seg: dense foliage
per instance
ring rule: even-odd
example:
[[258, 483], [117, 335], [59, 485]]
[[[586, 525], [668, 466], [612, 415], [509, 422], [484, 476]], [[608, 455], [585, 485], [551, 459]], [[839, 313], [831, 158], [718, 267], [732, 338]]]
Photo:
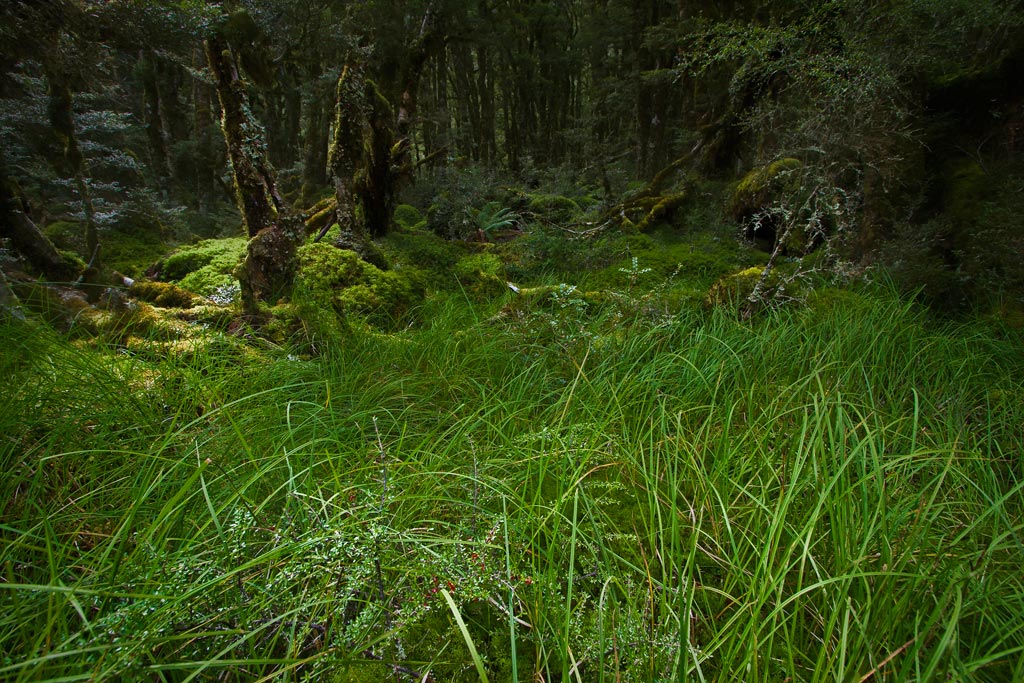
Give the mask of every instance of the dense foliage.
[[379, 681], [1024, 681], [1024, 383], [1024, 89], [1024, 9], [1014, 0], [803, 0], [682, 3], [675, 0], [271, 0], [13, 0], [0, 4], [0, 580], [0, 679], [15, 681]]

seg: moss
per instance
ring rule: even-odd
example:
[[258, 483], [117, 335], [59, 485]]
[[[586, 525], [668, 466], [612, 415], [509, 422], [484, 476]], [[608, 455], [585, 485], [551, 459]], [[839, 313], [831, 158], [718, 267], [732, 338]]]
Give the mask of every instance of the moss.
[[145, 303], [133, 303], [122, 308], [107, 310], [91, 307], [82, 311], [76, 320], [79, 330], [93, 336], [99, 336], [116, 343], [124, 343], [130, 336], [152, 341], [169, 341], [178, 340], [189, 335], [190, 331], [186, 324], [161, 314], [158, 310]]
[[205, 297], [211, 297], [222, 291], [233, 288], [238, 287], [238, 278], [231, 272], [225, 273], [217, 265], [207, 265], [185, 276], [178, 284], [182, 288]]
[[[705, 292], [716, 280], [743, 267], [753, 265], [767, 258], [763, 253], [743, 248], [733, 239], [716, 238], [712, 235], [703, 235], [685, 241], [665, 235], [655, 235], [656, 239], [646, 235], [630, 235], [627, 241], [628, 254], [613, 264], [597, 272], [590, 283], [620, 291], [624, 291], [632, 286], [647, 288], [658, 285], [673, 277], [677, 284], [686, 284]], [[633, 272], [632, 257], [637, 259], [637, 272]]]
[[730, 198], [728, 210], [735, 220], [744, 221], [763, 209], [789, 184], [788, 179], [794, 171], [803, 166], [799, 160], [792, 158], [785, 158], [766, 165], [753, 169], [745, 175], [737, 185]]
[[764, 268], [760, 266], [753, 266], [719, 279], [709, 290], [705, 299], [705, 304], [709, 307], [719, 306], [734, 307], [739, 306], [751, 293], [764, 272]]
[[328, 244], [319, 243], [302, 246], [298, 251], [299, 267], [296, 279], [294, 299], [302, 312], [308, 313], [314, 309], [332, 310], [339, 319], [354, 313], [363, 316], [373, 324], [389, 327], [407, 315], [423, 301], [425, 290], [423, 273], [416, 268], [402, 268], [385, 272], [362, 260], [353, 251], [340, 249]]
[[129, 233], [117, 229], [103, 233], [101, 240], [101, 259], [104, 266], [113, 269], [133, 278], [141, 277], [153, 263], [157, 262], [168, 250], [168, 245], [157, 235], [151, 232]]
[[573, 199], [561, 195], [547, 194], [530, 194], [528, 208], [539, 217], [558, 224], [566, 224], [571, 223], [579, 219], [582, 213], [580, 206]]
[[467, 256], [459, 260], [454, 270], [455, 277], [462, 288], [470, 299], [477, 301], [485, 301], [503, 294], [508, 290], [503, 262], [494, 253], [482, 253]]
[[63, 271], [70, 273], [81, 273], [85, 271], [87, 267], [87, 263], [74, 251], [58, 249], [58, 252], [62, 258], [63, 262]]
[[877, 300], [863, 294], [844, 288], [827, 286], [815, 289], [809, 292], [806, 301], [807, 310], [813, 315], [823, 317], [838, 311], [845, 315], [855, 312], [862, 312], [867, 313], [878, 305]]
[[190, 308], [194, 305], [196, 298], [192, 293], [171, 283], [148, 281], [137, 281], [128, 289], [131, 295], [142, 300], [164, 308]]
[[397, 263], [446, 272], [450, 271], [455, 265], [468, 251], [465, 243], [446, 240], [424, 231], [413, 232], [390, 236], [385, 240], [384, 244]]
[[179, 281], [202, 268], [209, 267], [218, 273], [231, 274], [245, 254], [247, 241], [244, 237], [236, 237], [214, 240], [204, 240], [180, 249], [171, 255], [160, 265], [160, 278], [167, 281]]
[[393, 215], [393, 219], [395, 223], [400, 229], [407, 230], [425, 227], [425, 219], [421, 214], [417, 208], [407, 204], [401, 204], [395, 207]]
[[963, 159], [952, 163], [945, 169], [945, 185], [944, 208], [947, 213], [958, 222], [968, 224], [975, 222], [979, 204], [985, 199], [991, 180], [980, 165], [971, 159]]
[[645, 232], [651, 229], [660, 221], [670, 218], [674, 211], [684, 203], [689, 198], [689, 194], [685, 192], [681, 192], [660, 197], [640, 222], [636, 224], [636, 230], [640, 232]]
[[65, 221], [56, 221], [46, 226], [42, 231], [50, 240], [58, 250], [74, 252], [81, 257], [86, 252], [85, 240], [85, 226], [77, 222]]

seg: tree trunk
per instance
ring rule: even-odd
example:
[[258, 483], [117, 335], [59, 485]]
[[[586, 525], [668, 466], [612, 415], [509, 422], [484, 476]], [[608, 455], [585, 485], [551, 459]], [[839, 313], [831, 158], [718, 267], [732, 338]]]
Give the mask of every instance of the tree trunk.
[[328, 182], [327, 162], [329, 122], [326, 114], [325, 93], [319, 84], [320, 70], [318, 66], [309, 72], [313, 83], [303, 108], [305, 116], [303, 139], [303, 166], [301, 195], [303, 202], [309, 203]]
[[87, 169], [85, 159], [80, 149], [74, 123], [72, 96], [67, 82], [57, 69], [47, 67], [46, 71], [48, 86], [48, 112], [51, 125], [63, 148], [63, 173], [72, 179], [82, 205], [86, 228], [87, 257], [89, 261], [89, 271], [93, 273], [97, 270], [100, 262], [100, 245], [91, 193], [86, 179]]
[[145, 50], [141, 50], [139, 56], [139, 71], [142, 83], [143, 99], [143, 108], [146, 132], [150, 149], [151, 165], [157, 172], [160, 177], [166, 179], [172, 177], [172, 164], [161, 115], [161, 111], [167, 108], [162, 104], [158, 86], [154, 58]]
[[352, 64], [344, 67], [336, 85], [335, 114], [332, 139], [328, 155], [328, 170], [334, 184], [336, 202], [335, 217], [343, 237], [359, 242], [365, 242], [362, 229], [356, 220], [354, 183], [363, 150], [364, 91], [365, 83], [362, 65]]
[[35, 268], [46, 277], [60, 281], [69, 281], [79, 277], [73, 266], [60, 254], [49, 239], [42, 233], [31, 219], [18, 197], [12, 181], [6, 177], [3, 158], [0, 156], [0, 236], [9, 239], [13, 247]]
[[206, 39], [205, 48], [208, 62], [214, 76], [222, 113], [221, 126], [233, 172], [235, 199], [250, 239], [240, 279], [244, 309], [249, 315], [256, 315], [259, 302], [272, 302], [286, 294], [293, 281], [296, 267], [296, 249], [304, 231], [301, 219], [290, 214], [277, 189], [275, 174], [268, 160], [263, 128], [251, 112], [244, 85], [240, 78], [231, 50], [218, 35]]

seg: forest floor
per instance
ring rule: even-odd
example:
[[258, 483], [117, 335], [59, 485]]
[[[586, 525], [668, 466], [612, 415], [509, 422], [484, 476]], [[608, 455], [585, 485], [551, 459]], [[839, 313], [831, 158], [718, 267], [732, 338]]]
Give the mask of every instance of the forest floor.
[[275, 323], [259, 334], [239, 325], [229, 273], [242, 241], [207, 242], [161, 260], [171, 285], [135, 289], [147, 302], [57, 317], [57, 326], [12, 320], [0, 328], [2, 512], [0, 531], [0, 680], [129, 680], [841, 681], [1024, 680], [1024, 346], [1020, 330], [994, 318], [939, 319], [870, 271], [841, 279], [779, 268], [789, 287], [777, 304], [744, 321], [736, 314], [767, 256], [739, 243], [728, 230], [689, 226], [586, 242], [541, 229], [503, 244], [454, 244], [431, 238], [409, 211], [406, 224], [382, 245], [395, 267], [339, 283], [333, 246], [309, 246], [294, 299], [273, 308]]

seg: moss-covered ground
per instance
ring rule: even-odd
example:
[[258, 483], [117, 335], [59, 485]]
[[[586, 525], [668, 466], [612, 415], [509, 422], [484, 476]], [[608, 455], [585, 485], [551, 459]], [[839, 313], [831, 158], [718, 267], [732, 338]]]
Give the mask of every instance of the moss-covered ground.
[[[397, 228], [379, 245], [391, 267], [383, 271], [326, 241], [301, 246], [296, 286], [260, 329], [249, 327], [226, 292], [245, 242], [239, 238], [196, 243], [162, 258], [155, 278], [96, 304], [79, 297], [58, 331], [34, 315], [0, 325], [2, 509], [0, 532], [0, 676], [3, 680], [650, 681], [848, 681], [1021, 680], [1024, 676], [1024, 463], [1024, 338], [1010, 311], [954, 322], [939, 320], [876, 273], [854, 277], [799, 272], [800, 260], [779, 260], [776, 276], [801, 284], [745, 321], [736, 315], [768, 260], [707, 209], [694, 205], [644, 235], [605, 229], [582, 235], [552, 221], [528, 222], [519, 238], [501, 243], [446, 241], [427, 231], [423, 211], [403, 208]], [[40, 312], [73, 294], [34, 285]], [[571, 209], [567, 203], [546, 200], [545, 211]]]

